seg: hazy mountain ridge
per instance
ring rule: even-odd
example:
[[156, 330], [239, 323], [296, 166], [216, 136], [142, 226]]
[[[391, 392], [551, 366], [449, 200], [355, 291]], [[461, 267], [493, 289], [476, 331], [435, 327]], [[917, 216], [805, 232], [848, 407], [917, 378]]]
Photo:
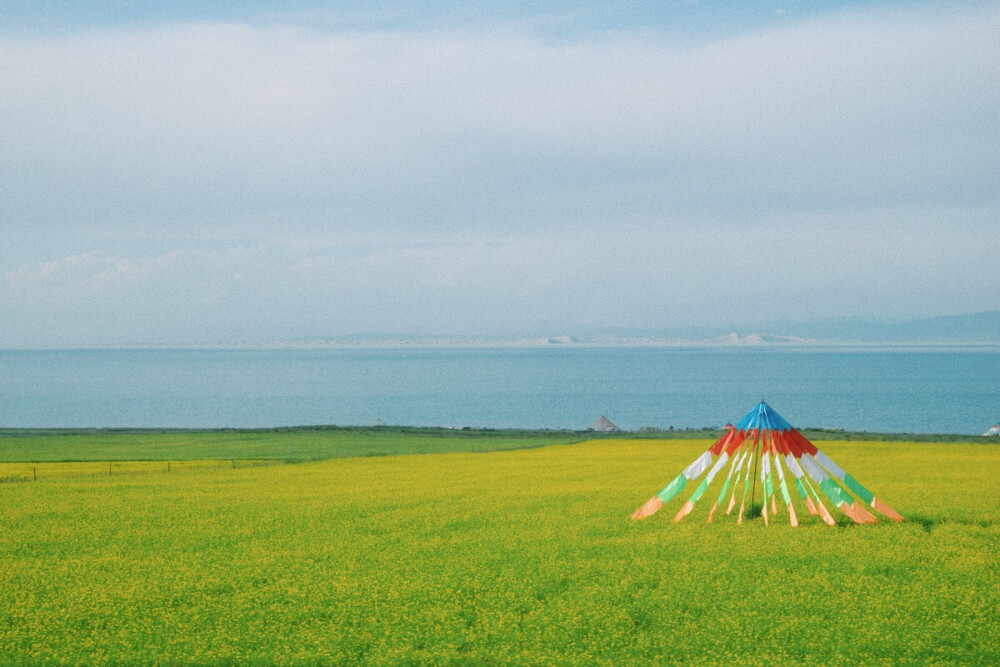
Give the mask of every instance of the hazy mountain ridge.
[[781, 323], [776, 326], [786, 335], [842, 342], [877, 343], [1000, 343], [1000, 311], [989, 311], [971, 314], [900, 320], [858, 318], [797, 323]]
[[854, 318], [823, 321], [777, 322], [745, 326], [709, 327], [683, 327], [658, 329], [577, 327], [565, 326], [547, 334], [539, 331], [489, 335], [452, 335], [377, 333], [265, 341], [225, 341], [162, 345], [138, 344], [111, 347], [137, 348], [375, 348], [520, 347], [527, 348], [550, 347], [767, 347], [873, 345], [1000, 345], [1000, 310], [973, 314], [902, 320]]
[[804, 321], [778, 321], [755, 324], [736, 324], [725, 327], [683, 327], [655, 330], [620, 328], [578, 336], [576, 340], [664, 340], [680, 342], [723, 345], [802, 345], [879, 344], [1000, 344], [1000, 310], [972, 314], [911, 319], [869, 318], [850, 318]]

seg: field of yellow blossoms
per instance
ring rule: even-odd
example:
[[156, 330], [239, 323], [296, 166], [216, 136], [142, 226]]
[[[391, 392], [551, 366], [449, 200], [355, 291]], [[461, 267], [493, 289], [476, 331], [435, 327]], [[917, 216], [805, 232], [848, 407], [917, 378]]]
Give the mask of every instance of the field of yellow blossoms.
[[708, 502], [677, 525], [671, 521], [683, 498], [642, 522], [627, 517], [709, 445], [711, 441], [604, 440], [515, 451], [348, 458], [294, 464], [242, 465], [211, 461], [122, 463], [108, 475], [107, 463], [0, 463], [0, 662], [11, 664], [211, 663], [216, 664], [436, 664], [617, 665], [683, 662], [717, 664], [998, 664], [1000, 653], [1000, 447], [986, 445], [853, 442], [824, 442], [823, 449], [907, 519], [901, 524], [854, 525], [841, 515], [832, 529], [799, 507], [800, 527], [792, 528], [782, 512], [766, 527], [759, 518], [740, 525], [723, 514], [707, 525]]

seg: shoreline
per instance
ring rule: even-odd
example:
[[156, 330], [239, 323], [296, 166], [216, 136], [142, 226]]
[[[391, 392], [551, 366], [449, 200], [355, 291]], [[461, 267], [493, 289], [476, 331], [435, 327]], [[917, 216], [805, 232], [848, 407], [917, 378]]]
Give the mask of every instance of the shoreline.
[[307, 351], [326, 350], [337, 351], [418, 350], [644, 350], [652, 349], [673, 350], [716, 350], [819, 351], [856, 350], [887, 351], [899, 350], [952, 351], [1000, 351], [1000, 341], [857, 341], [825, 340], [785, 342], [758, 342], [752, 341], [722, 342], [709, 340], [629, 339], [594, 341], [564, 341], [527, 339], [523, 340], [475, 340], [438, 339], [426, 341], [386, 340], [244, 343], [202, 343], [151, 345], [147, 344], [46, 346], [24, 347], [0, 347], [0, 353], [65, 352], [203, 351], [237, 352], [242, 351]]
[[[609, 439], [668, 440], [716, 439], [725, 433], [724, 429], [686, 428], [654, 430], [628, 430], [602, 431], [559, 429], [419, 426], [405, 425], [347, 425], [318, 424], [310, 425], [255, 427], [220, 427], [216, 428], [180, 427], [0, 427], [0, 439], [56, 436], [199, 435], [203, 436], [220, 435], [314, 434], [401, 435], [447, 437], [516, 438], [577, 437], [589, 440]], [[811, 440], [910, 442], [936, 442], [940, 443], [961, 442], [992, 444], [1000, 444], [1000, 438], [975, 434], [860, 431], [811, 427], [796, 428]]]

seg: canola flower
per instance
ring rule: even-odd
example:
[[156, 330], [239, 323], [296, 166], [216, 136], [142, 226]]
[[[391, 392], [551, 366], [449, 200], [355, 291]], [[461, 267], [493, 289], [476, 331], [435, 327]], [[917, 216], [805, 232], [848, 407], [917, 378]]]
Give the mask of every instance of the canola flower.
[[844, 521], [831, 530], [819, 517], [803, 512], [797, 529], [784, 522], [718, 522], [709, 529], [702, 523], [631, 522], [624, 515], [641, 500], [637, 493], [685, 465], [711, 441], [606, 441], [508, 452], [343, 459], [300, 464], [238, 467], [205, 465], [117, 474], [66, 469], [62, 476], [0, 485], [0, 663], [373, 664], [512, 664], [555, 665], [847, 663], [988, 664], [1000, 660], [997, 551], [1000, 540], [1000, 487], [995, 476], [1000, 450], [984, 445], [830, 442], [822, 448], [847, 470], [864, 470], [865, 483], [890, 499], [907, 521], [863, 527]]

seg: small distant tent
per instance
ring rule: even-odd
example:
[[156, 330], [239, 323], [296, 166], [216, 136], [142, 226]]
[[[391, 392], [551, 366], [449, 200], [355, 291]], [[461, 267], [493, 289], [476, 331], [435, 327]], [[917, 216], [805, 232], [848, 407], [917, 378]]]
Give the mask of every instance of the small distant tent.
[[1000, 436], [1000, 423], [995, 424], [982, 435], [984, 436]]
[[586, 429], [587, 431], [604, 432], [616, 432], [620, 430], [619, 428], [604, 416], [602, 416], [598, 419]]
[[857, 523], [876, 523], [877, 519], [867, 508], [871, 508], [890, 519], [901, 522], [903, 518], [835, 463], [765, 403], [761, 402], [664, 488], [634, 512], [632, 519], [643, 519], [652, 515], [707, 471], [706, 475], [674, 518], [676, 523], [691, 512], [718, 473], [729, 463], [728, 471], [719, 494], [706, 519], [711, 523], [718, 506], [726, 504], [726, 496], [732, 488], [725, 514], [731, 514], [742, 485], [737, 523], [743, 522], [748, 496], [753, 506], [758, 474], [763, 496], [762, 516], [766, 525], [779, 512], [776, 497], [780, 495], [787, 509], [791, 526], [798, 526], [798, 521], [784, 470], [792, 474], [795, 488], [811, 514], [818, 515], [831, 527], [837, 523], [820, 498], [821, 493], [848, 518]]

